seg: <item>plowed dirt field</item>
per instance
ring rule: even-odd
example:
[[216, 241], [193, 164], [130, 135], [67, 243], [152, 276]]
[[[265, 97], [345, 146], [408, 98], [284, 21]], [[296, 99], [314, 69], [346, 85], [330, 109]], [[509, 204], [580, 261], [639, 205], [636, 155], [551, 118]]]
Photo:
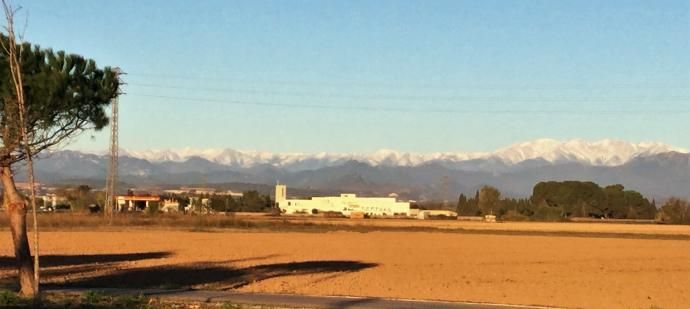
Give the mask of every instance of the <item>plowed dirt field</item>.
[[[651, 239], [546, 235], [507, 235], [413, 231], [369, 231], [295, 232], [226, 230], [199, 232], [149, 228], [124, 231], [97, 230], [49, 231], [41, 234], [41, 248], [44, 283], [49, 286], [176, 288], [189, 287], [237, 289], [242, 291], [323, 295], [346, 295], [541, 305], [588, 308], [687, 308], [690, 304], [690, 239]], [[14, 283], [14, 272], [9, 230], [5, 226], [0, 237], [0, 283], [7, 287]], [[555, 223], [520, 224], [530, 230], [559, 230], [566, 226]], [[577, 228], [588, 231], [615, 230], [614, 225], [576, 224]], [[683, 228], [668, 227], [676, 234], [686, 234]], [[653, 227], [662, 235], [667, 234], [662, 227]], [[643, 231], [654, 234], [650, 226], [645, 226]], [[633, 229], [635, 225], [624, 225], [624, 229]]]

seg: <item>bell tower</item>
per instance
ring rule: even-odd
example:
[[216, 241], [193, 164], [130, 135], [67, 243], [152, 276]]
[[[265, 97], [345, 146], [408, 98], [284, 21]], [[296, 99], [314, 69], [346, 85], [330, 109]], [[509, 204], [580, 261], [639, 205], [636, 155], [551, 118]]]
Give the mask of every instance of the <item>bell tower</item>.
[[275, 202], [278, 203], [279, 203], [286, 200], [287, 196], [286, 193], [286, 185], [277, 184], [275, 188]]

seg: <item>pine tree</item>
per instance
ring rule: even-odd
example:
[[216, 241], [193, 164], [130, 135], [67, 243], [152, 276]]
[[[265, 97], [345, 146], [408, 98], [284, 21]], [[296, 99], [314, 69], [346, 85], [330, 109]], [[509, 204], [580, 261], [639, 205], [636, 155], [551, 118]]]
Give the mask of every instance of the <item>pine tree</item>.
[[459, 197], [457, 206], [456, 211], [458, 214], [459, 215], [467, 215], [467, 211], [469, 210], [469, 206], [467, 198], [464, 194], [461, 194]]
[[[0, 55], [0, 142], [0, 180], [3, 186], [3, 202], [9, 218], [9, 222], [15, 254], [17, 261], [21, 294], [31, 296], [35, 294], [38, 287], [34, 281], [34, 267], [32, 263], [27, 234], [26, 217], [28, 207], [26, 201], [16, 188], [13, 171], [16, 164], [54, 147], [88, 129], [100, 129], [109, 124], [105, 109], [117, 95], [120, 83], [116, 75], [109, 68], [98, 69], [94, 61], [85, 59], [79, 55], [67, 54], [62, 51], [57, 52], [24, 42], [19, 47], [18, 59], [22, 74], [23, 97], [26, 108], [26, 118], [21, 124], [17, 117], [18, 101], [9, 65], [10, 60], [9, 53], [4, 49]], [[26, 143], [21, 140], [20, 126], [24, 127], [29, 138]], [[0, 35], [1, 42], [7, 47], [10, 38], [4, 35]]]

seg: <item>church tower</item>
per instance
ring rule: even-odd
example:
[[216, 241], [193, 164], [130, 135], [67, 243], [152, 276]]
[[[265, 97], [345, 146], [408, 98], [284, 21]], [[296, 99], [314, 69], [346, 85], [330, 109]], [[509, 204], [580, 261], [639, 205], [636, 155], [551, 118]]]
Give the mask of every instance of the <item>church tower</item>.
[[275, 188], [275, 202], [278, 203], [279, 203], [286, 200], [287, 199], [286, 190], [286, 185], [277, 184]]

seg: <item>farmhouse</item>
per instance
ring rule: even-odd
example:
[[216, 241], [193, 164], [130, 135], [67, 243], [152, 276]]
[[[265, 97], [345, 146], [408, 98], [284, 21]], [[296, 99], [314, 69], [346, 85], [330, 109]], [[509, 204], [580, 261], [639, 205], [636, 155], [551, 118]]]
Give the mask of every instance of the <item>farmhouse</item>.
[[149, 207], [150, 202], [160, 202], [160, 196], [146, 196], [126, 195], [123, 196], [117, 196], [117, 211], [142, 211]]
[[361, 213], [372, 216], [409, 216], [410, 212], [410, 202], [398, 202], [395, 197], [358, 197], [354, 194], [340, 194], [340, 196], [316, 197], [309, 199], [287, 199], [286, 185], [276, 185], [275, 198], [277, 204], [281, 211], [286, 214], [307, 213], [314, 214], [328, 212], [339, 212], [348, 217], [353, 213]]

